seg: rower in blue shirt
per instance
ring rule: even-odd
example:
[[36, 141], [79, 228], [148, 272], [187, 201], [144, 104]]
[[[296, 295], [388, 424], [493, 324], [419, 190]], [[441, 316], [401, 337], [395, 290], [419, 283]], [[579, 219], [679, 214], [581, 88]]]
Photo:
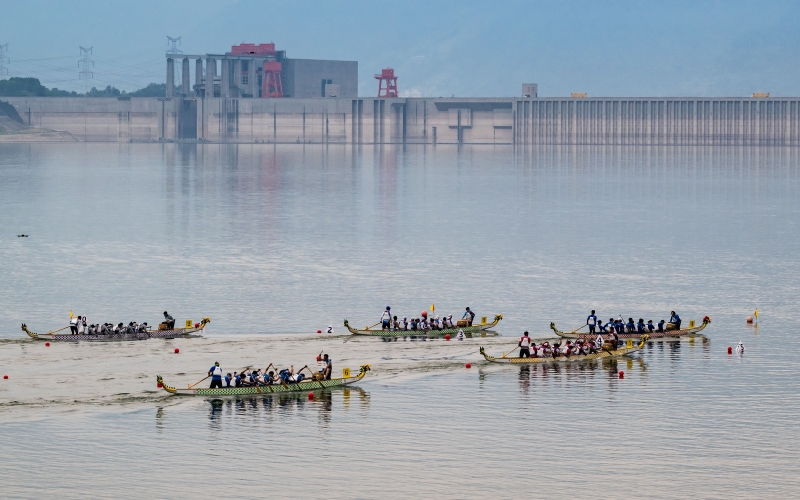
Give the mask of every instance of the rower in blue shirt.
[[597, 317], [595, 314], [595, 310], [592, 310], [590, 315], [587, 318], [587, 324], [589, 327], [589, 332], [590, 334], [594, 334], [596, 330], [597, 321]]
[[664, 332], [664, 328], [665, 322], [663, 319], [658, 323], [657, 332]]
[[474, 319], [476, 315], [473, 310], [472, 312], [470, 308], [471, 307], [466, 307], [466, 308], [465, 312], [461, 319], [467, 319], [468, 323], [468, 326], [472, 326]]
[[230, 373], [227, 373], [224, 379], [225, 383], [225, 387], [231, 387], [231, 385], [232, 377]]
[[681, 320], [679, 316], [677, 315], [675, 311], [671, 311], [671, 316], [669, 322], [669, 324], [673, 324], [675, 330], [680, 330]]
[[635, 325], [634, 321], [632, 317], [629, 317], [628, 323], [627, 323], [626, 327], [628, 332], [631, 333], [635, 331]]
[[645, 324], [643, 318], [641, 318], [638, 320], [637, 327], [637, 332], [640, 333], [644, 333], [645, 331]]
[[211, 367], [208, 372], [208, 375], [211, 376], [211, 383], [210, 388], [222, 388], [222, 371], [219, 362], [215, 362], [214, 366]]
[[606, 326], [603, 325], [602, 320], [598, 320], [597, 325], [598, 330], [596, 331], [599, 333], [607, 333], [607, 329]]

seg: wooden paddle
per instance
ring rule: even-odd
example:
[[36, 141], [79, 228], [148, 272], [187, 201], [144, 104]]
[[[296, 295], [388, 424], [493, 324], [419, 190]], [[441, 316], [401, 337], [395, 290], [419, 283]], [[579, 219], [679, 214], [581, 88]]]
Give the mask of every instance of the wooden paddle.
[[506, 358], [508, 354], [510, 354], [519, 348], [520, 348], [520, 346], [516, 346], [516, 347], [507, 353], [504, 353], [502, 357], [500, 358]]
[[581, 327], [577, 329], [574, 329], [573, 328], [572, 333], [575, 333], [580, 330], [587, 326], [588, 326], [588, 321], [586, 324]]
[[382, 323], [382, 321], [378, 321], [380, 322], [374, 324], [370, 326], [365, 327], [365, 330], [369, 330], [369, 329]]
[[61, 328], [54, 331], [49, 331], [48, 334], [53, 334], [62, 330], [66, 329], [70, 327], [70, 325], [68, 325], [66, 326]]

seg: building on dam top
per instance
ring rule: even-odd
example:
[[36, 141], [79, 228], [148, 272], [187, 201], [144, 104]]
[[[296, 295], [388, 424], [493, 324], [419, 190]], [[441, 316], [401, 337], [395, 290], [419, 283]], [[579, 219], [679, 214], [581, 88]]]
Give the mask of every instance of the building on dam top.
[[[226, 97], [239, 98], [243, 97], [270, 98], [293, 97], [297, 98], [334, 97], [343, 98], [358, 97], [358, 61], [348, 61], [300, 59], [287, 58], [285, 51], [277, 50], [274, 43], [258, 44], [243, 44], [231, 46], [231, 51], [221, 54], [190, 55], [167, 53], [166, 97]], [[180, 93], [175, 88], [175, 62], [178, 58], [182, 60]], [[190, 82], [190, 59], [195, 61], [194, 85]]]

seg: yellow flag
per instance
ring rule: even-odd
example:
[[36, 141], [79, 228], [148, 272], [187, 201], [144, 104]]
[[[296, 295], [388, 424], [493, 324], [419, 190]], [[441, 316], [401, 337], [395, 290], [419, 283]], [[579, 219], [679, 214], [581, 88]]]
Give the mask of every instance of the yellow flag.
[[435, 307], [433, 303], [432, 304], [430, 308], [430, 311], [433, 312], [435, 312]]
[[74, 311], [70, 310], [70, 315], [69, 313], [70, 319], [70, 321], [73, 317], [73, 312]]
[[754, 313], [755, 318], [758, 318], [758, 310], [756, 309]]

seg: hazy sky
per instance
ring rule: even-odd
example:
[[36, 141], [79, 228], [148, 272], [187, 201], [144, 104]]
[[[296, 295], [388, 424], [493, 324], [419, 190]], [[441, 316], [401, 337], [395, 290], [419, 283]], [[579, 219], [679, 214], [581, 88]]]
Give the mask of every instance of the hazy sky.
[[761, 91], [783, 96], [800, 94], [800, 1], [582, 1], [399, 1], [233, 1], [92, 1], [0, 0], [0, 44], [9, 43], [10, 76], [37, 76], [46, 85], [78, 91], [78, 46], [94, 46], [94, 86], [131, 90], [165, 78], [166, 35], [182, 36], [184, 53], [222, 53], [238, 42], [275, 42], [289, 57], [358, 60], [360, 95], [369, 96], [378, 93], [373, 74], [388, 66], [395, 67], [401, 91], [414, 89], [426, 96], [519, 96], [522, 82], [539, 83], [539, 96], [562, 96], [585, 91], [591, 96], [742, 96]]

